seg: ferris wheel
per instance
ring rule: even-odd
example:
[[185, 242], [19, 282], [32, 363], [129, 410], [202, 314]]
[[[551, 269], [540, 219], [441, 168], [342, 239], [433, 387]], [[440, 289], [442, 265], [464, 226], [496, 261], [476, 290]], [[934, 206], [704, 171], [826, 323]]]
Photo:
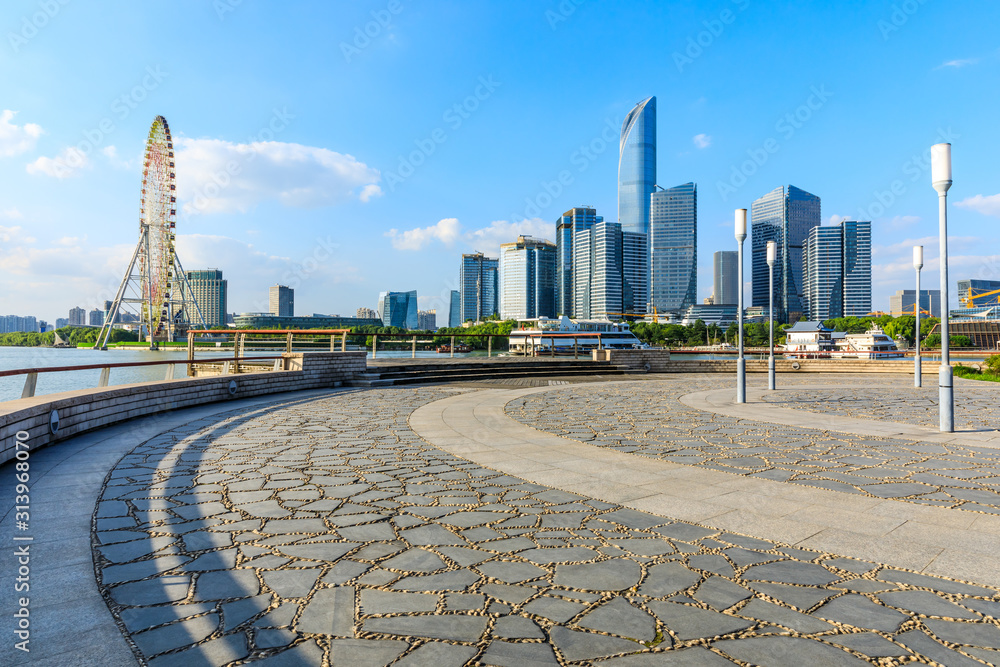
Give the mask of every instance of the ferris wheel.
[[131, 260], [94, 347], [99, 349], [106, 348], [111, 329], [116, 325], [136, 324], [150, 346], [155, 348], [158, 342], [170, 341], [190, 327], [192, 321], [207, 328], [175, 249], [176, 197], [174, 146], [168, 122], [163, 116], [157, 116], [152, 123], [146, 143], [143, 165], [139, 238]]

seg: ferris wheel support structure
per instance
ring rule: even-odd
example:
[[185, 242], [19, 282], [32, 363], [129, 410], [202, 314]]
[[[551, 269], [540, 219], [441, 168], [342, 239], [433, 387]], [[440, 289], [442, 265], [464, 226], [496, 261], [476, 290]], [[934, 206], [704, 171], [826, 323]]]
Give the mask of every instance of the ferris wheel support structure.
[[[161, 342], [169, 342], [182, 335], [194, 324], [207, 329], [203, 315], [175, 250], [176, 196], [174, 151], [169, 126], [164, 117], [158, 115], [153, 121], [147, 140], [144, 160], [139, 237], [131, 259], [94, 345], [94, 349], [106, 349], [114, 326], [133, 322], [138, 328], [141, 340], [148, 342], [151, 349], [156, 349]], [[134, 307], [134, 315], [127, 312]]]

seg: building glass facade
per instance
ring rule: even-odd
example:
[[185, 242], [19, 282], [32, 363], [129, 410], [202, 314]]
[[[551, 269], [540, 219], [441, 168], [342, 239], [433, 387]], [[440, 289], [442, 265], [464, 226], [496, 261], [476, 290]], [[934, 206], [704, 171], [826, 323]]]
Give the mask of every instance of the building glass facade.
[[622, 231], [622, 313], [635, 313], [639, 316], [645, 313], [649, 299], [648, 280], [649, 276], [648, 267], [648, 260], [649, 254], [647, 236], [643, 234]]
[[835, 226], [815, 227], [810, 230], [804, 248], [803, 256], [804, 314], [809, 321], [823, 321], [834, 318], [866, 315], [871, 312], [871, 223], [867, 221], [844, 221]]
[[871, 221], [844, 221], [840, 224], [843, 234], [843, 274], [844, 278], [843, 305], [843, 316], [848, 317], [854, 316], [859, 317], [866, 315], [872, 311]]
[[448, 321], [448, 327], [456, 327], [460, 326], [462, 322], [461, 317], [461, 303], [459, 290], [451, 290], [450, 295]]
[[[191, 291], [191, 298], [196, 302], [207, 327], [226, 326], [227, 322], [228, 308], [227, 299], [228, 281], [223, 278], [223, 271], [216, 269], [186, 271], [187, 281]], [[198, 326], [196, 313], [191, 313], [190, 318], [193, 325]]]
[[392, 326], [407, 329], [417, 329], [419, 324], [417, 301], [417, 292], [414, 290], [406, 292], [380, 292], [377, 311], [379, 318], [385, 327]]
[[498, 274], [499, 262], [498, 258], [489, 258], [480, 253], [463, 254], [459, 277], [460, 285], [461, 321], [480, 321], [499, 313], [499, 278]]
[[752, 294], [752, 305], [767, 307], [769, 302], [768, 287], [768, 266], [766, 260], [767, 241], [774, 240], [777, 244], [777, 261], [774, 268], [775, 309], [777, 319], [782, 322], [796, 321], [804, 314], [803, 299], [803, 248], [810, 230], [821, 223], [821, 198], [790, 185], [779, 187], [753, 202], [751, 212]]
[[697, 189], [695, 183], [687, 183], [668, 189], [661, 189], [650, 196], [650, 230], [649, 235], [650, 279], [649, 283], [650, 305], [659, 312], [679, 311], [697, 303]]
[[[895, 294], [890, 296], [890, 315], [897, 317], [904, 315], [915, 315], [916, 290], [898, 290]], [[923, 316], [928, 314], [932, 317], [941, 318], [941, 303], [940, 290], [920, 290], [920, 308]]]
[[595, 224], [603, 221], [603, 217], [597, 215], [594, 208], [578, 207], [565, 212], [556, 222], [556, 289], [555, 304], [556, 314], [574, 317], [573, 244], [574, 229], [590, 229]]
[[983, 295], [1000, 290], [1000, 281], [979, 279], [965, 279], [957, 282], [959, 303], [964, 307], [983, 307], [1000, 305], [1000, 292], [977, 298], [977, 295]]
[[500, 303], [500, 315], [502, 319], [519, 319], [555, 316], [556, 245], [548, 241], [520, 235], [516, 242], [501, 245], [499, 261]]
[[716, 251], [713, 256], [714, 274], [713, 303], [717, 305], [729, 305], [738, 304], [739, 300], [738, 294], [740, 279], [738, 272], [738, 251]]
[[280, 317], [290, 317], [294, 316], [294, 289], [283, 285], [275, 285], [270, 288], [269, 293], [269, 312]]
[[656, 181], [656, 97], [650, 97], [635, 106], [628, 114], [623, 122], [620, 138], [618, 181], [618, 220], [624, 231], [649, 235], [649, 203]]
[[647, 293], [645, 259], [648, 255], [645, 235], [623, 232], [621, 224], [601, 221], [588, 229], [581, 229], [574, 232], [574, 262], [573, 266], [574, 288], [574, 317], [583, 319], [594, 318], [622, 319], [622, 313], [641, 312]]

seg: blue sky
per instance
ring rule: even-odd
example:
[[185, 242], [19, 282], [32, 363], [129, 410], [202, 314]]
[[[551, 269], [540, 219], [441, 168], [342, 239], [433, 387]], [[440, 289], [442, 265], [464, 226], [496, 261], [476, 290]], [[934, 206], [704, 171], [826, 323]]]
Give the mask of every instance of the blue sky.
[[52, 321], [74, 306], [94, 307], [117, 287], [138, 233], [142, 149], [151, 121], [160, 113], [169, 120], [177, 145], [177, 177], [182, 206], [177, 242], [184, 268], [221, 267], [229, 281], [230, 311], [265, 311], [267, 286], [280, 282], [296, 286], [296, 312], [353, 314], [359, 306], [374, 307], [378, 291], [417, 289], [422, 308], [447, 308], [441, 297], [456, 286], [460, 252], [492, 251], [521, 232], [553, 238], [556, 217], [572, 206], [592, 205], [609, 220], [616, 217], [617, 138], [622, 118], [635, 103], [652, 94], [658, 101], [658, 181], [666, 187], [694, 180], [699, 187], [699, 298], [710, 295], [712, 252], [733, 248], [732, 213], [777, 186], [790, 183], [821, 196], [825, 225], [844, 217], [874, 220], [874, 308], [887, 310], [889, 293], [912, 285], [911, 245], [926, 244], [925, 286], [937, 281], [936, 198], [925, 159], [932, 143], [952, 142], [955, 182], [950, 194], [952, 282], [963, 277], [1000, 279], [1000, 170], [997, 166], [1000, 95], [1000, 4], [983, 0], [955, 5], [939, 0], [880, 2], [599, 2], [591, 0], [272, 2], [236, 0], [118, 3], [11, 0], [0, 17], [0, 314], [30, 314]]

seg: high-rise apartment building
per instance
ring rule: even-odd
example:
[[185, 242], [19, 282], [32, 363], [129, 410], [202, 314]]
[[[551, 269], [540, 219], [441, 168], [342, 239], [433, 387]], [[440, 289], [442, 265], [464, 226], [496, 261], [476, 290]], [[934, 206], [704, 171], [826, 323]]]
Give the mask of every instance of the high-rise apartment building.
[[34, 316], [24, 316], [8, 315], [6, 316], [0, 316], [0, 333], [27, 332], [44, 332], [44, 328], [40, 329], [40, 325], [45, 325], [44, 321], [39, 322]]
[[[223, 271], [211, 268], [204, 270], [193, 270], [185, 272], [191, 291], [191, 295], [196, 302], [207, 327], [226, 326], [228, 314], [227, 299], [228, 281], [223, 278]], [[190, 314], [192, 322], [197, 327], [196, 314]]]
[[499, 313], [499, 281], [498, 277], [499, 259], [489, 258], [482, 253], [462, 254], [459, 279], [460, 287], [461, 321], [481, 321]]
[[688, 183], [667, 189], [661, 188], [650, 195], [649, 249], [650, 265], [649, 291], [651, 304], [658, 312], [679, 311], [697, 303], [697, 186], [693, 183]]
[[433, 331], [437, 329], [437, 319], [436, 310], [432, 309], [433, 310], [418, 310], [418, 325], [416, 329]]
[[522, 319], [540, 317], [554, 317], [556, 313], [556, 245], [548, 241], [527, 236], [519, 236], [516, 242], [501, 244], [499, 262], [500, 310], [501, 319]]
[[650, 219], [649, 205], [656, 181], [656, 97], [649, 97], [636, 105], [628, 114], [623, 122], [620, 136], [618, 182], [618, 219], [623, 231], [648, 235]]
[[621, 223], [601, 222], [587, 229], [575, 230], [573, 240], [574, 318], [600, 318], [621, 319], [623, 313], [642, 313], [647, 292], [645, 259], [648, 255], [645, 235], [623, 232]]
[[419, 320], [417, 302], [417, 292], [413, 290], [406, 292], [382, 292], [379, 296], [377, 313], [385, 327], [393, 326], [408, 329], [419, 329]]
[[768, 286], [767, 241], [777, 242], [777, 260], [774, 267], [774, 297], [776, 320], [783, 322], [797, 321], [804, 313], [803, 298], [803, 247], [811, 229], [821, 225], [821, 198], [790, 185], [779, 187], [753, 202], [751, 212], [752, 279], [752, 305], [767, 307], [769, 303]]
[[377, 311], [373, 309], [365, 307], [359, 307], [356, 312], [356, 317], [363, 319], [374, 319], [378, 317]]
[[866, 315], [871, 312], [871, 223], [867, 221], [844, 221], [834, 226], [818, 226], [810, 230], [803, 249], [803, 305], [805, 317], [811, 321], [823, 321], [834, 318]]
[[68, 318], [57, 318], [55, 322], [55, 328], [60, 329], [65, 327], [69, 325], [69, 321]]
[[269, 291], [269, 312], [273, 315], [284, 317], [290, 317], [294, 316], [294, 289], [283, 285], [273, 285]]
[[[895, 294], [890, 296], [890, 315], [897, 317], [904, 315], [915, 315], [916, 290], [898, 290]], [[938, 319], [941, 315], [941, 303], [940, 290], [920, 290], [920, 309], [923, 316], [929, 315]]]
[[104, 312], [101, 310], [95, 308], [89, 312], [89, 325], [98, 327], [103, 325], [104, 321]]
[[85, 326], [87, 324], [86, 320], [87, 312], [85, 309], [79, 307], [75, 307], [69, 310], [69, 325]]
[[603, 221], [603, 217], [597, 215], [595, 209], [586, 207], [577, 207], [565, 212], [556, 222], [556, 277], [555, 314], [574, 317], [573, 308], [574, 304], [573, 259], [573, 235], [575, 230], [590, 229], [593, 225]]
[[713, 305], [729, 305], [738, 304], [739, 300], [738, 294], [740, 279], [738, 272], [738, 251], [716, 251], [713, 256], [714, 278]]

